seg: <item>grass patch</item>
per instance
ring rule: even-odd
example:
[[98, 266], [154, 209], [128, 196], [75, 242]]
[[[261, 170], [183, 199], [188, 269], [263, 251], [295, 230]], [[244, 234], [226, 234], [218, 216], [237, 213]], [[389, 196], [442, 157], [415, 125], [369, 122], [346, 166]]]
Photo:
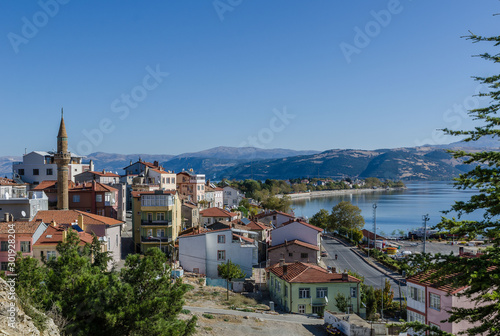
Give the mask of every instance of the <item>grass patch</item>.
[[194, 289], [194, 286], [190, 284], [184, 284], [186, 291], [190, 291]]
[[212, 331], [214, 329], [211, 327], [203, 327], [204, 330], [208, 331]]
[[216, 296], [220, 295], [220, 293], [216, 291], [215, 291], [211, 293], [212, 296]]
[[186, 314], [186, 315], [191, 313], [191, 311], [187, 309], [183, 309], [180, 311], [182, 314]]
[[229, 305], [237, 308], [247, 306], [255, 306], [258, 304], [257, 303], [254, 299], [248, 298], [242, 295], [238, 294], [237, 295], [231, 296], [228, 301], [225, 302]]
[[209, 319], [214, 319], [215, 317], [211, 314], [205, 313], [201, 315], [204, 316], [202, 317]]
[[240, 311], [247, 312], [254, 312], [254, 309], [245, 308]]

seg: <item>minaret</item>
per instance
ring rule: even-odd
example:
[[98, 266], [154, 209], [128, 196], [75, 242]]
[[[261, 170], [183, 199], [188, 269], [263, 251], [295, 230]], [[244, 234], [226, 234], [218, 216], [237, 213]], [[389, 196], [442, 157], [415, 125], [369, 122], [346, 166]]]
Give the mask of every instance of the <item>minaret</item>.
[[54, 158], [57, 165], [57, 194], [58, 198], [57, 203], [57, 210], [68, 210], [69, 205], [68, 194], [68, 188], [69, 172], [68, 165], [70, 162], [71, 156], [68, 150], [68, 138], [65, 126], [63, 115], [63, 111], [61, 108], [61, 120], [60, 125], [59, 132], [57, 136], [57, 153], [55, 153]]

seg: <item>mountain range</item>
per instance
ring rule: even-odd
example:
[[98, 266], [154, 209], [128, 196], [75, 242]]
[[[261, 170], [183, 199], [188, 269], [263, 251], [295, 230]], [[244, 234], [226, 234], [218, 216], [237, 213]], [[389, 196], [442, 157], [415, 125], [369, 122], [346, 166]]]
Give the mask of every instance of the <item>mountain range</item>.
[[[87, 160], [93, 159], [96, 170], [105, 170], [122, 174], [122, 169], [140, 158], [148, 162], [158, 161], [166, 170], [179, 171], [192, 169], [196, 172], [205, 173], [208, 179], [219, 180], [223, 178], [238, 179], [252, 178], [257, 179], [282, 179], [306, 177], [360, 178], [373, 177], [398, 180], [449, 180], [471, 168], [454, 159], [446, 150], [451, 149], [461, 149], [473, 151], [482, 150], [498, 150], [498, 141], [490, 138], [483, 138], [475, 142], [457, 142], [447, 145], [430, 145], [417, 147], [371, 150], [347, 149], [333, 149], [321, 152], [313, 150], [265, 149], [250, 147], [218, 147], [196, 152], [177, 155], [159, 154], [119, 154], [98, 152], [87, 155]], [[5, 156], [0, 158], [0, 175], [10, 176], [12, 169], [12, 162], [22, 160], [22, 157]]]

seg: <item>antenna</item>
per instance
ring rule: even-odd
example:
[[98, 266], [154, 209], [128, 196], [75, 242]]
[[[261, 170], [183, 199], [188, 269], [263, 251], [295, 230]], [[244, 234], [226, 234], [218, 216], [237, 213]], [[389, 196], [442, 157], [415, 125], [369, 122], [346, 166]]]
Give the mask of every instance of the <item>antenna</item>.
[[376, 213], [377, 205], [375, 202], [373, 205], [373, 216], [374, 234], [374, 248], [376, 249], [377, 236], [376, 231]]
[[426, 244], [427, 226], [427, 222], [430, 219], [428, 214], [426, 214], [422, 216], [422, 218], [424, 222], [424, 235], [423, 250], [424, 255], [426, 252]]
[[24, 219], [26, 216], [26, 212], [25, 211], [21, 211], [21, 214]]

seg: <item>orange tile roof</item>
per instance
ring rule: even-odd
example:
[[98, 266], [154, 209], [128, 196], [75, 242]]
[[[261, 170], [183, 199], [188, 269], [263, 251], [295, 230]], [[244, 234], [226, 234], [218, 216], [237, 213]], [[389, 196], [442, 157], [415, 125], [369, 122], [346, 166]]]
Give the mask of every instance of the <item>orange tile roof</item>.
[[[423, 273], [420, 273], [412, 276], [407, 279], [408, 282], [410, 282], [421, 285], [437, 289], [443, 291], [452, 295], [457, 293], [467, 288], [469, 286], [465, 286], [457, 288], [449, 284], [445, 281], [441, 281], [438, 279], [431, 279], [431, 276], [437, 271], [434, 270]], [[455, 276], [456, 274], [448, 275], [442, 279], [448, 279]]]
[[77, 184], [73, 187], [68, 190], [69, 192], [76, 191], [87, 191], [108, 192], [115, 192], [118, 190], [117, 189], [107, 185], [94, 181], [90, 182], [86, 182]]
[[[40, 237], [34, 245], [34, 246], [51, 245], [56, 245], [59, 243], [64, 241], [64, 232], [70, 228], [66, 226], [55, 224], [57, 226], [49, 225], [44, 233]], [[88, 243], [92, 243], [93, 237], [91, 234], [84, 232], [77, 232], [80, 239], [79, 245], [82, 246]]]
[[7, 234], [9, 233], [9, 229], [14, 225], [14, 229], [16, 234], [33, 234], [42, 222], [40, 221], [16, 221], [12, 222], [0, 222], [0, 234]]
[[235, 217], [238, 215], [237, 214], [230, 212], [226, 210], [214, 207], [212, 208], [210, 208], [200, 211], [200, 214], [204, 217]]
[[175, 173], [163, 170], [161, 170], [152, 168], [150, 169], [160, 174], [175, 174]]
[[53, 221], [58, 224], [69, 224], [76, 223], [80, 214], [83, 216], [83, 221], [84, 225], [116, 225], [123, 224], [124, 222], [108, 217], [98, 215], [80, 211], [78, 210], [39, 210], [33, 220], [41, 220], [45, 223], [50, 223]]
[[192, 236], [205, 235], [208, 233], [220, 232], [224, 231], [231, 230], [231, 228], [227, 228], [215, 230], [208, 230], [200, 228], [200, 232], [198, 233], [193, 232], [185, 234], [184, 233], [181, 237], [180, 235], [179, 238], [184, 238], [188, 236]]
[[263, 218], [269, 216], [279, 214], [293, 219], [296, 217], [292, 215], [284, 212], [274, 210], [270, 212], [263, 212], [258, 214], [253, 217], [258, 218]]
[[12, 179], [1, 177], [0, 178], [0, 185], [5, 186], [20, 186], [24, 184], [19, 184], [17, 183]]
[[313, 229], [318, 231], [321, 232], [324, 230], [320, 228], [306, 222], [298, 219], [293, 219], [295, 220], [291, 220], [282, 224], [284, 226], [288, 225], [295, 222], [299, 223]]
[[[362, 281], [352, 276], [347, 275], [346, 280], [343, 280], [343, 275], [338, 273], [330, 273], [325, 269], [316, 265], [307, 263], [297, 262], [290, 264], [285, 264], [284, 266], [280, 266], [277, 264], [268, 268], [268, 270], [280, 278], [290, 283], [339, 283], [346, 282], [350, 283], [354, 282], [357, 283]], [[286, 267], [286, 275], [284, 272]]]
[[313, 245], [308, 243], [303, 242], [299, 240], [294, 240], [287, 242], [267, 248], [269, 249], [267, 250], [272, 250], [278, 248], [284, 247], [290, 245], [297, 245], [301, 246], [314, 250], [319, 251], [319, 247], [317, 245]]
[[254, 231], [270, 229], [270, 228], [265, 225], [264, 224], [257, 221], [250, 221], [250, 223], [246, 225], [249, 229]]
[[120, 177], [120, 175], [110, 172], [105, 172], [91, 171], [87, 171], [87, 173], [95, 174], [96, 175], [106, 177]]
[[[57, 188], [56, 183], [57, 185], [57, 180], [44, 180], [41, 182], [31, 190], [36, 191], [42, 191], [48, 189], [55, 188], [53, 189]], [[74, 181], [68, 180], [68, 186], [69, 188], [73, 188], [75, 185]]]

